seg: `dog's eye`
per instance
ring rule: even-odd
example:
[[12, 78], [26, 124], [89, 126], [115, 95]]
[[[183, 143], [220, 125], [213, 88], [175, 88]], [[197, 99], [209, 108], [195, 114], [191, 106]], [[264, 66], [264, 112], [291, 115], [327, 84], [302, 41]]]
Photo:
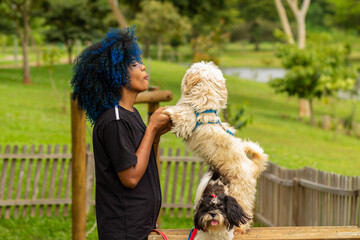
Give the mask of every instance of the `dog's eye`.
[[224, 206], [222, 205], [220, 206], [219, 207], [220, 210], [224, 210]]

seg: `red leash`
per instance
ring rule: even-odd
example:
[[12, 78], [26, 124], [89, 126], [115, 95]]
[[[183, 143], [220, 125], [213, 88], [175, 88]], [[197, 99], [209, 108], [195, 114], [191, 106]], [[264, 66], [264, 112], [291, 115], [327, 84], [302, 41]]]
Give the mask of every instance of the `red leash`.
[[156, 229], [154, 229], [151, 231], [159, 233], [163, 238], [164, 240], [168, 240], [167, 236], [165, 234], [158, 230]]

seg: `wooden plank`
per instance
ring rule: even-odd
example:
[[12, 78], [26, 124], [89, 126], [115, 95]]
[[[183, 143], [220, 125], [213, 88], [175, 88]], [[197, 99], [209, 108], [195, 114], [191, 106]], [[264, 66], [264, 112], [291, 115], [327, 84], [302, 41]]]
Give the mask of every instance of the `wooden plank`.
[[[48, 192], [48, 198], [53, 198], [54, 196], [55, 188], [55, 184], [57, 176], [57, 172], [58, 158], [55, 158], [49, 161], [53, 162], [52, 163], [50, 179], [50, 182]], [[50, 217], [52, 212], [52, 205], [48, 205], [47, 207], [46, 216]], [[59, 153], [60, 146], [57, 144], [56, 144], [54, 149], [54, 153], [57, 154]]]
[[86, 179], [87, 177], [86, 186], [86, 214], [88, 214], [90, 210], [91, 205], [90, 203], [92, 199], [94, 183], [94, 180], [95, 176], [94, 177], [95, 172], [95, 168], [94, 155], [92, 154], [87, 154], [87, 160]]
[[[25, 173], [25, 165], [26, 159], [21, 159], [20, 162], [20, 167], [18, 175], [18, 179], [17, 183], [15, 199], [19, 199], [21, 198], [21, 194], [23, 189], [23, 181]], [[19, 206], [16, 206], [14, 210], [14, 218], [18, 218], [19, 216]], [[23, 145], [22, 152], [24, 155], [27, 151], [27, 145]]]
[[[61, 199], [61, 195], [63, 188], [63, 182], [65, 167], [66, 159], [60, 159], [61, 164], [60, 167], [59, 177], [58, 181], [58, 185], [56, 197], [57, 199]], [[56, 205], [55, 208], [54, 214], [55, 216], [59, 216], [60, 209], [60, 205]], [[64, 145], [63, 148], [63, 153], [66, 153], [66, 145]]]
[[[166, 170], [165, 179], [164, 190], [163, 199], [163, 203], [167, 203], [168, 192], [169, 188], [170, 174], [171, 166], [171, 162], [169, 161], [167, 162], [166, 163]], [[169, 148], [168, 151], [168, 156], [172, 156], [172, 148]]]
[[[32, 173], [33, 159], [29, 159], [28, 163], [28, 167], [26, 171], [27, 171], [26, 184], [25, 190], [24, 199], [28, 199], [30, 195], [31, 185]], [[28, 209], [27, 205], [26, 207], [25, 205], [22, 210], [22, 217], [26, 217]], [[35, 145], [32, 145], [30, 149], [30, 152], [32, 155], [35, 151]]]
[[27, 154], [13, 153], [9, 153], [7, 154], [0, 154], [0, 159], [3, 158], [15, 158], [19, 159], [23, 158], [28, 159], [37, 159], [41, 158], [42, 159], [46, 159], [46, 158], [50, 159], [59, 158], [57, 159], [64, 158], [70, 158], [73, 156], [69, 153], [64, 154], [60, 153], [57, 154], [53, 153], [49, 153], [39, 154], [33, 153]]
[[[40, 182], [41, 169], [42, 159], [40, 158], [38, 159], [36, 159], [36, 165], [34, 182], [33, 187], [33, 192], [32, 197], [33, 201], [34, 199], [38, 198], [38, 196], [40, 189], [39, 180]], [[37, 206], [33, 205], [31, 208], [31, 213], [30, 213], [33, 218], [36, 214], [36, 210]], [[43, 145], [40, 145], [38, 150], [39, 154], [43, 154], [42, 153], [44, 149]]]
[[[171, 203], [175, 203], [176, 201], [176, 193], [178, 180], [179, 162], [175, 162], [175, 167], [173, 173], [173, 179], [172, 190]], [[170, 208], [170, 217], [173, 217], [174, 215], [174, 208]], [[180, 149], [177, 149], [176, 154], [176, 156], [179, 156], [180, 154]]]
[[[67, 175], [66, 180], [65, 198], [65, 199], [69, 197], [71, 189], [72, 170], [72, 159], [69, 160]], [[67, 203], [64, 207], [63, 210], [63, 216], [68, 216], [68, 212], [69, 212]], [[67, 146], [66, 147], [67, 149]]]
[[[192, 162], [191, 165], [190, 177], [189, 184], [189, 189], [188, 193], [187, 204], [191, 204], [192, 203], [193, 191], [194, 181], [195, 169], [196, 163], [194, 162]], [[186, 216], [189, 217], [190, 217], [191, 211], [192, 210], [187, 210], [186, 212]]]
[[[42, 181], [41, 193], [40, 198], [45, 198], [45, 196], [47, 188], [47, 184], [49, 172], [50, 159], [48, 158], [45, 159], [45, 164]], [[39, 207], [38, 215], [42, 217], [43, 215], [44, 209], [45, 211], [45, 206], [41, 205]], [[47, 148], [47, 153], [51, 153], [51, 145], [48, 145]]]
[[63, 204], [71, 204], [71, 199], [58, 199], [47, 198], [43, 199], [16, 199], [0, 200], [0, 206], [23, 206], [42, 205], [50, 205], [48, 206]]
[[201, 162], [203, 161], [199, 158], [192, 157], [176, 156], [162, 156], [160, 159], [160, 161], [167, 162]]
[[[5, 186], [7, 177], [8, 169], [7, 171], [8, 167], [9, 159], [5, 158], [4, 157], [3, 163], [1, 175], [0, 182], [0, 199], [3, 199], [5, 195]], [[6, 145], [5, 149], [5, 153], [10, 153], [11, 149], [9, 145]], [[0, 217], [1, 219], [2, 215], [3, 210], [0, 206]]]
[[[358, 196], [353, 196], [351, 199], [351, 216], [350, 225], [357, 225], [357, 216], [359, 213], [359, 209], [357, 212], [357, 203], [360, 199], [360, 198], [359, 194]], [[357, 189], [357, 177], [353, 176], [352, 179], [352, 189]], [[360, 223], [359, 224], [360, 226]]]
[[[245, 234], [235, 234], [234, 240], [246, 239], [250, 240], [256, 239], [279, 240], [286, 239], [290, 240], [301, 239], [316, 239], [320, 240], [327, 239], [360, 239], [360, 232], [359, 228], [354, 226], [348, 227], [265, 227], [267, 228], [261, 227], [251, 228], [249, 232]], [[168, 238], [170, 240], [180, 240], [187, 239], [190, 229], [161, 229], [160, 231], [164, 233]], [[156, 233], [151, 233], [148, 238], [150, 240], [157, 240], [164, 239]]]
[[[181, 184], [180, 197], [179, 201], [182, 205], [184, 203], [185, 187], [186, 183], [187, 171], [188, 162], [183, 162], [182, 167], [183, 171], [182, 172]], [[182, 217], [182, 214], [183, 212], [181, 208], [178, 213], [178, 217]]]
[[[8, 190], [7, 194], [6, 199], [12, 199], [13, 186], [14, 184], [15, 179], [16, 163], [16, 159], [10, 159], [11, 162], [10, 167], [10, 173], [9, 177]], [[11, 208], [9, 207], [5, 207], [5, 213], [4, 218], [6, 219], [10, 218], [10, 212]], [[16, 145], [14, 145], [13, 152], [16, 153], [18, 152], [18, 146]]]

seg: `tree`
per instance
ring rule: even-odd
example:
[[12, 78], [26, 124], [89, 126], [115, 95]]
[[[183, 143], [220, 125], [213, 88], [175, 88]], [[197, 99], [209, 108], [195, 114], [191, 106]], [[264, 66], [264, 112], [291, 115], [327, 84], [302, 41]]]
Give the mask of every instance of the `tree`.
[[110, 12], [109, 8], [104, 8], [95, 0], [88, 0], [86, 1], [79, 1], [74, 3], [70, 2], [51, 2], [49, 6], [48, 13], [46, 16], [46, 24], [49, 25], [49, 30], [45, 32], [47, 40], [51, 42], [62, 42], [66, 47], [68, 55], [68, 63], [72, 64], [72, 51], [76, 40], [87, 41], [99, 38], [106, 31], [108, 26], [104, 21], [106, 15]]
[[32, 84], [31, 79], [29, 62], [28, 57], [28, 49], [30, 33], [30, 20], [34, 11], [33, 10], [42, 2], [38, 0], [3, 0], [0, 4], [0, 13], [15, 23], [15, 27], [21, 43], [23, 56], [23, 84]]
[[121, 10], [119, 9], [118, 2], [117, 0], [107, 0], [110, 7], [112, 11], [113, 12], [115, 17], [118, 22], [120, 27], [128, 27], [127, 21], [126, 20]]
[[194, 56], [197, 52], [198, 43], [201, 42], [198, 38], [205, 38], [211, 32], [217, 30], [215, 29], [221, 25], [221, 27], [227, 26], [235, 21], [239, 16], [239, 11], [236, 6], [238, 0], [209, 0], [205, 1], [201, 0], [167, 0], [173, 3], [179, 10], [180, 16], [187, 16], [191, 21], [192, 26], [190, 35], [193, 43], [193, 52]]
[[325, 96], [335, 96], [339, 90], [348, 91], [354, 88], [356, 75], [355, 69], [347, 65], [346, 58], [348, 53], [346, 47], [337, 45], [333, 45], [322, 43], [320, 45], [318, 40], [316, 43], [313, 43], [305, 49], [301, 49], [293, 45], [278, 45], [276, 55], [282, 59], [283, 66], [288, 70], [284, 78], [278, 78], [270, 81], [270, 85], [278, 92], [285, 92], [290, 96], [295, 96], [309, 100], [310, 106], [310, 112], [311, 122], [315, 123], [313, 108], [313, 99]]
[[182, 17], [178, 12], [178, 11], [171, 3], [167, 2], [162, 3], [157, 1], [147, 1], [142, 3], [142, 12], [137, 14], [135, 21], [137, 23], [138, 31], [139, 38], [144, 42], [145, 46], [145, 54], [147, 57], [149, 47], [151, 43], [151, 39], [156, 39], [158, 51], [157, 54], [157, 59], [162, 60], [163, 45], [165, 42], [169, 42], [171, 38], [172, 39], [177, 36], [183, 36], [187, 34], [190, 30], [190, 25], [186, 17]]
[[[306, 26], [305, 22], [306, 14], [308, 10], [310, 4], [310, 0], [303, 0], [300, 9], [299, 8], [297, 0], [286, 0], [293, 13], [295, 17], [297, 23], [298, 49], [305, 49], [306, 39]], [[287, 16], [286, 12], [281, 0], [274, 0], [282, 25], [286, 35], [286, 39], [287, 39], [290, 45], [295, 43], [293, 36]], [[309, 102], [304, 99], [300, 98], [299, 107], [299, 117], [308, 117], [311, 115]]]
[[[267, 0], [247, 1], [249, 0], [238, 0], [236, 5], [239, 12], [240, 12], [240, 16], [244, 23], [240, 24], [240, 26], [246, 30], [242, 31], [242, 35], [246, 31], [246, 39], [255, 44], [255, 49], [256, 51], [260, 50], [260, 45], [259, 45], [261, 41], [272, 40], [274, 39], [273, 32], [276, 27], [276, 23], [277, 15], [274, 11], [274, 7], [272, 2]], [[239, 23], [235, 24], [239, 26]]]

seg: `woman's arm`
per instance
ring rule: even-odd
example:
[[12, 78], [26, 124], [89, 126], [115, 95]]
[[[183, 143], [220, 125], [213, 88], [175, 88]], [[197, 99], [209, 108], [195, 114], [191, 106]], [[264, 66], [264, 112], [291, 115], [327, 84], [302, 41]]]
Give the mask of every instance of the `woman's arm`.
[[140, 180], [144, 174], [147, 167], [150, 156], [151, 150], [152, 149], [155, 137], [157, 137], [157, 141], [160, 133], [165, 133], [164, 131], [167, 129], [170, 121], [170, 119], [166, 114], [162, 114], [163, 108], [160, 108], [154, 112], [151, 117], [147, 128], [139, 147], [136, 152], [137, 160], [137, 164], [118, 173], [119, 178], [123, 185], [131, 189], [135, 188]]

